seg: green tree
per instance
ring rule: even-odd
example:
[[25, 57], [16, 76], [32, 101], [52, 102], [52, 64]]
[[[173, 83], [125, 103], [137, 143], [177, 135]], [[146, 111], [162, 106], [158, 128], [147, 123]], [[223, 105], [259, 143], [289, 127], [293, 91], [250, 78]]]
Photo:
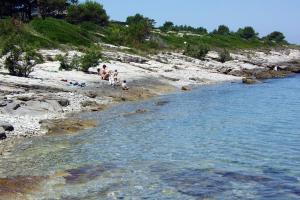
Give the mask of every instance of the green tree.
[[137, 15], [127, 17], [126, 22], [129, 26], [130, 25], [141, 23], [147, 23], [149, 27], [150, 25], [152, 29], [153, 28], [155, 24], [155, 20], [145, 17], [144, 16], [140, 14], [135, 14]]
[[94, 67], [95, 67], [99, 64], [99, 60], [102, 58], [102, 54], [100, 50], [96, 48], [92, 48], [92, 49], [87, 50], [85, 55], [81, 57], [80, 62], [79, 60], [80, 64], [81, 71], [86, 72], [88, 72], [89, 68]]
[[165, 32], [172, 31], [174, 28], [174, 23], [170, 21], [166, 21], [163, 25], [164, 26], [160, 27], [161, 30]]
[[11, 75], [16, 76], [24, 77], [28, 77], [31, 72], [33, 72], [33, 68], [35, 64], [40, 63], [40, 55], [33, 50], [29, 48], [25, 47], [20, 47], [15, 45], [11, 48], [5, 61], [4, 65]]
[[214, 31], [215, 34], [226, 35], [230, 33], [230, 32], [229, 28], [225, 25], [220, 25], [216, 31]]
[[224, 49], [218, 53], [219, 55], [219, 59], [218, 60], [223, 63], [227, 62], [228, 61], [232, 60], [232, 56], [231, 58], [230, 53], [227, 49]]
[[85, 3], [76, 5], [76, 4], [69, 6], [68, 10], [67, 19], [69, 22], [74, 23], [88, 22], [92, 22], [101, 26], [107, 26], [109, 21], [109, 17], [106, 12], [102, 5], [96, 2], [92, 1], [86, 1]]
[[253, 27], [247, 26], [249, 27], [240, 28], [237, 32], [238, 35], [243, 38], [248, 40], [249, 39], [257, 38], [258, 34], [259, 33], [256, 33]]
[[210, 49], [207, 45], [203, 44], [193, 45], [189, 45], [189, 43], [186, 47], [185, 52], [184, 50], [184, 55], [185, 55], [202, 60], [203, 60], [209, 51]]
[[286, 43], [284, 34], [278, 31], [275, 31], [271, 33], [264, 38], [264, 39], [269, 41], [273, 41], [277, 43]]
[[144, 16], [140, 14], [136, 14], [135, 16], [129, 16], [126, 21], [127, 24], [129, 25], [127, 31], [127, 39], [128, 41], [136, 43], [136, 42], [140, 43], [144, 41], [151, 35], [151, 32], [155, 23], [156, 22], [152, 19], [145, 17]]

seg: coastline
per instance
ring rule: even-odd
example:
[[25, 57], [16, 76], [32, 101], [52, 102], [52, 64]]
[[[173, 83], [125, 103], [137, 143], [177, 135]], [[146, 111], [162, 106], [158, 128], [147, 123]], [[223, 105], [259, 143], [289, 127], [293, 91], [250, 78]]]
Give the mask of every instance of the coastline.
[[[14, 127], [13, 131], [6, 132], [8, 139], [4, 140], [0, 140], [0, 156], [10, 151], [25, 137], [40, 136], [49, 133], [49, 126], [43, 126], [44, 121], [51, 123], [56, 120], [60, 122], [70, 118], [76, 119], [76, 113], [86, 111], [91, 112], [96, 111], [100, 111], [110, 106], [120, 102], [144, 100], [156, 96], [180, 90], [187, 90], [204, 85], [227, 82], [241, 82], [243, 78], [261, 75], [261, 79], [268, 78], [281, 77], [296, 72], [300, 71], [300, 66], [298, 60], [300, 60], [300, 50], [273, 51], [268, 54], [260, 52], [250, 52], [254, 56], [250, 59], [247, 51], [232, 55], [233, 60], [225, 63], [221, 63], [217, 61], [217, 52], [210, 52], [204, 61], [191, 58], [178, 53], [164, 53], [147, 57], [147, 58], [135, 55], [128, 54], [117, 51], [115, 49], [107, 49], [104, 53], [110, 61], [110, 63], [102, 63], [108, 65], [111, 70], [118, 69], [121, 78], [129, 80], [130, 91], [123, 91], [119, 88], [114, 88], [105, 81], [100, 80], [98, 76], [94, 74], [85, 74], [81, 72], [76, 72], [58, 71], [59, 63], [55, 61], [49, 61], [36, 67], [30, 78], [24, 78], [9, 76], [3, 69], [0, 74], [0, 90], [2, 105], [0, 115], [0, 121], [8, 123]], [[62, 79], [84, 82], [87, 86], [83, 88], [75, 86], [71, 86], [61, 81]], [[42, 50], [41, 52], [44, 57], [54, 57], [58, 54], [64, 54], [57, 50]], [[274, 66], [279, 65], [282, 67], [282, 72], [290, 72], [281, 74], [276, 72], [272, 75]], [[86, 128], [85, 121], [75, 121], [79, 127]], [[59, 125], [72, 127], [72, 119], [68, 124], [63, 123]], [[289, 67], [297, 65], [293, 70]], [[94, 72], [98, 69], [95, 68], [90, 71]]]

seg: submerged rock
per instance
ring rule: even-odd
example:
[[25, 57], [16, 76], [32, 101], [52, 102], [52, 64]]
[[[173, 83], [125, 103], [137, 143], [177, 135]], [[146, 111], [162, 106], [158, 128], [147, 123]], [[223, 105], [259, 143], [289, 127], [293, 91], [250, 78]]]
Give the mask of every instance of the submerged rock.
[[188, 86], [182, 86], [181, 90], [186, 91], [190, 91], [192, 89]]
[[86, 183], [95, 179], [100, 176], [104, 173], [106, 172], [117, 168], [116, 165], [107, 163], [109, 164], [91, 165], [83, 166], [78, 168], [72, 169], [67, 170], [67, 175], [64, 176], [65, 179], [67, 184], [79, 184]]
[[55, 135], [70, 134], [78, 132], [85, 129], [96, 127], [96, 121], [94, 120], [85, 120], [73, 118], [69, 118], [65, 119], [60, 119], [48, 120], [44, 120], [40, 121], [41, 127], [42, 129], [46, 130], [48, 135]]
[[212, 173], [208, 170], [196, 169], [191, 169], [180, 172], [174, 173], [168, 173], [168, 172], [161, 176], [161, 179], [165, 182], [170, 186], [176, 188], [178, 192], [190, 196], [202, 198], [209, 198], [214, 196], [219, 195], [228, 190], [231, 190], [232, 188], [231, 184], [226, 180], [216, 174]]
[[163, 106], [169, 103], [171, 101], [164, 100], [159, 101], [155, 102], [155, 105], [158, 106]]
[[91, 101], [87, 100], [82, 102], [81, 101], [81, 106], [85, 108], [88, 108], [88, 110], [93, 111], [100, 111], [105, 109], [106, 107], [107, 109], [107, 105], [98, 103], [95, 101]]
[[28, 193], [38, 190], [40, 185], [42, 181], [47, 179], [47, 177], [37, 176], [16, 176], [18, 177], [0, 178], [0, 199], [27, 199], [26, 197]]
[[244, 84], [255, 84], [259, 82], [255, 79], [251, 78], [243, 78], [242, 81]]

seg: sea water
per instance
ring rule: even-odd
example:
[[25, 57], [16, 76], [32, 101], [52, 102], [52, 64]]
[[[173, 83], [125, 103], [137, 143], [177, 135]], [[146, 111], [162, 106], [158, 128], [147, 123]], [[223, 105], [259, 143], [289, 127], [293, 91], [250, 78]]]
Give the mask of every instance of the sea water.
[[300, 199], [300, 76], [295, 76], [284, 79], [269, 80], [257, 85], [225, 84], [201, 87], [190, 92], [178, 93], [160, 97], [143, 102], [122, 104], [100, 113], [86, 113], [79, 117], [86, 119], [97, 119], [98, 127], [75, 135], [42, 137], [29, 139], [20, 145], [10, 155], [0, 158], [0, 177], [35, 176], [48, 176], [40, 190], [31, 193], [28, 197], [35, 199], [166, 199], [174, 200], [203, 199]]

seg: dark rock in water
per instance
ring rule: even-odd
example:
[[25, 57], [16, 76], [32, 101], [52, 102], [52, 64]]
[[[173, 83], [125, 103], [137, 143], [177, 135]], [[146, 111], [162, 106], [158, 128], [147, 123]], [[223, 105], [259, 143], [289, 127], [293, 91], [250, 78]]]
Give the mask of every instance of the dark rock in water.
[[143, 114], [149, 112], [149, 110], [145, 109], [137, 109], [136, 111], [127, 113], [124, 113], [123, 116], [127, 117], [139, 114]]
[[85, 108], [89, 108], [89, 110], [94, 111], [100, 111], [105, 109], [106, 107], [107, 109], [107, 105], [103, 104], [100, 104], [95, 101], [91, 101], [88, 100], [81, 102], [81, 106]]
[[146, 109], [137, 109], [135, 112], [135, 113], [140, 114], [148, 112], [148, 110]]
[[10, 124], [6, 122], [1, 122], [0, 120], [0, 128], [3, 128], [5, 132], [6, 131], [13, 131], [14, 129], [14, 127]]
[[255, 79], [251, 78], [243, 78], [242, 81], [244, 84], [255, 84], [259, 82]]
[[58, 102], [62, 107], [66, 107], [70, 105], [70, 101], [67, 99], [59, 99]]
[[188, 86], [182, 86], [181, 90], [186, 91], [190, 91], [192, 89]]
[[163, 106], [169, 103], [171, 101], [164, 100], [159, 101], [155, 102], [155, 105], [158, 106]]
[[41, 127], [41, 128], [46, 130], [48, 135], [60, 135], [76, 133], [82, 130], [84, 130], [88, 128], [91, 128], [96, 126], [96, 121], [92, 120], [84, 120], [73, 118], [68, 118], [66, 119], [62, 119], [44, 120], [40, 121]]
[[109, 171], [117, 168], [116, 165], [110, 164], [103, 164], [101, 165], [97, 165], [85, 166], [78, 168], [74, 169], [70, 169], [66, 171], [69, 174], [63, 177], [66, 179], [67, 184], [80, 184], [85, 183], [91, 181], [95, 179], [107, 171]]
[[295, 73], [300, 73], [300, 66], [293, 65], [291, 66], [287, 66], [289, 67], [285, 68], [285, 70]]
[[265, 71], [261, 71], [254, 74], [257, 79], [265, 79], [278, 78], [282, 78], [287, 76], [292, 73], [289, 71], [277, 71], [271, 70], [267, 70]]
[[190, 196], [202, 198], [207, 198], [222, 194], [224, 192], [233, 188], [228, 181], [219, 175], [214, 173], [209, 170], [195, 169], [187, 170], [177, 173], [166, 173], [160, 178], [170, 186], [174, 187], [181, 193]]
[[215, 173], [220, 175], [225, 178], [227, 178], [234, 181], [241, 182], [253, 182], [262, 183], [274, 180], [270, 178], [265, 176], [253, 175], [246, 174], [237, 172], [223, 171], [216, 171]]
[[43, 181], [47, 179], [47, 177], [35, 176], [15, 176], [17, 177], [1, 178], [0, 179], [0, 199], [27, 199], [27, 195], [32, 192], [37, 192], [38, 189], [42, 182]]

